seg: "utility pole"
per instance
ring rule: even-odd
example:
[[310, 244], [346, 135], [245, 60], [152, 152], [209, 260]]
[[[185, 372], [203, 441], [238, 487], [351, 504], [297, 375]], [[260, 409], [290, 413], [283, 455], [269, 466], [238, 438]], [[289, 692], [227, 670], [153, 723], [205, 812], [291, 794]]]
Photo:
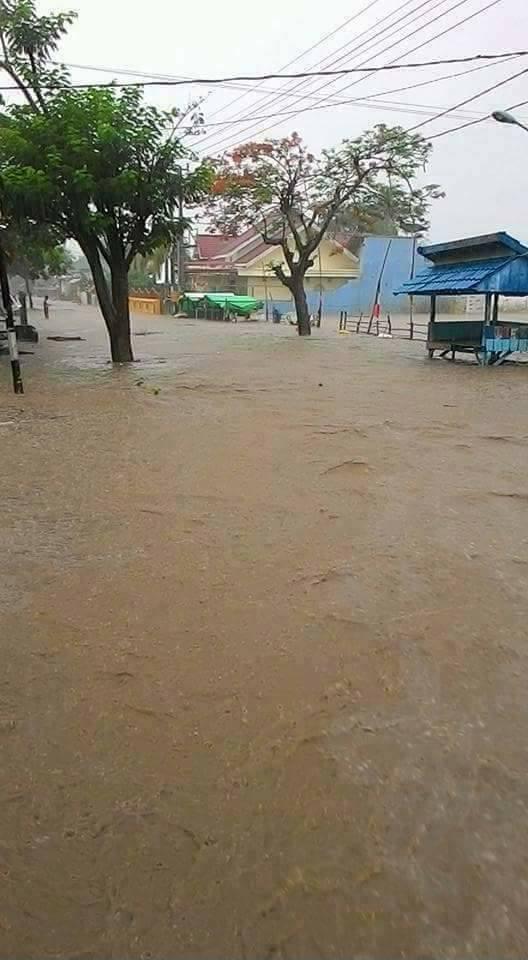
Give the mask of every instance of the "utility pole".
[[[409, 299], [409, 339], [413, 340], [414, 334], [414, 296], [410, 294]], [[412, 239], [412, 251], [411, 260], [410, 279], [414, 279], [417, 242], [417, 237], [415, 234]]]
[[7, 338], [12, 371], [13, 389], [15, 394], [23, 394], [24, 392], [19, 360], [18, 353], [18, 349], [8, 277], [5, 253], [0, 242], [0, 285], [3, 304], [6, 316]]
[[[179, 293], [183, 294], [185, 289], [184, 285], [185, 277], [185, 246], [182, 226], [177, 242], [177, 264], [178, 286]], [[184, 211], [183, 182], [183, 176], [182, 169], [180, 166], [180, 175], [178, 201], [178, 217], [181, 226], [183, 221]]]

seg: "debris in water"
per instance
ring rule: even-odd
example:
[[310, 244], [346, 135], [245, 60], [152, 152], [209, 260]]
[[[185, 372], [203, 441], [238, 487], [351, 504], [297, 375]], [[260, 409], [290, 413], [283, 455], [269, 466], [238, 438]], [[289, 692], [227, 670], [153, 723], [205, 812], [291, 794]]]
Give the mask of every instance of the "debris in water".
[[52, 341], [60, 342], [79, 341], [85, 342], [85, 338], [80, 336], [58, 335], [50, 335], [45, 339]]

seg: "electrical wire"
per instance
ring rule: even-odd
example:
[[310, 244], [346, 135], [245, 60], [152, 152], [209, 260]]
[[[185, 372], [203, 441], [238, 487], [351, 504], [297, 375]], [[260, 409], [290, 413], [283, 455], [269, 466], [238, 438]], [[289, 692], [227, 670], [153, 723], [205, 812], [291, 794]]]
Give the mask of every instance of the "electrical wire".
[[[366, 67], [345, 68], [333, 71], [312, 71], [288, 74], [286, 78], [351, 75], [356, 73], [371, 74], [406, 69], [416, 69], [441, 65], [451, 65], [486, 60], [496, 60], [507, 57], [528, 56], [528, 50], [521, 50], [498, 53], [481, 53], [468, 56], [413, 62]], [[135, 82], [127, 82], [122, 84], [113, 82], [71, 84], [67, 89], [118, 88], [159, 86], [212, 85], [231, 82], [253, 81], [285, 78], [275, 73], [254, 75], [240, 75], [217, 78], [186, 78], [166, 80], [143, 80]], [[16, 86], [10, 87], [2, 86], [0, 90], [19, 90]], [[48, 89], [55, 85], [40, 83], [41, 89]], [[501, 0], [492, 0], [488, 7], [493, 5]], [[459, 24], [454, 24], [451, 30]], [[459, 4], [465, 0], [459, 0]]]
[[[392, 94], [419, 88], [459, 77], [498, 65], [496, 61], [461, 71], [409, 85], [379, 92], [370, 96], [357, 97], [338, 100], [329, 100], [321, 98], [321, 103], [301, 108], [295, 108], [288, 110], [255, 117], [254, 120], [263, 120], [296, 116], [301, 113], [309, 112], [354, 104], [360, 106], [375, 106], [378, 99]], [[223, 127], [230, 126], [245, 122], [246, 118], [242, 117], [242, 119], [218, 121], [211, 123], [207, 122], [207, 127]], [[516, 57], [508, 57], [499, 63], [508, 63]], [[428, 109], [437, 109], [431, 105], [428, 105]], [[402, 101], [403, 106], [408, 105]]]
[[[95, 65], [62, 62], [54, 61], [56, 65], [63, 67], [69, 70], [77, 70], [110, 74], [115, 77], [119, 76], [140, 77], [148, 79], [167, 80], [176, 80], [185, 79], [192, 83], [192, 78], [179, 75], [160, 73], [153, 71], [145, 71], [114, 67], [103, 67]], [[226, 82], [217, 85], [229, 90], [241, 90], [245, 92], [251, 92], [256, 88], [246, 84], [239, 84]], [[278, 87], [266, 87], [266, 92], [270, 93], [275, 93], [280, 92]], [[260, 87], [259, 83], [256, 87]]]
[[[427, 45], [431, 42], [443, 36], [477, 16], [479, 16], [488, 9], [494, 6], [503, 0], [491, 0], [487, 5], [475, 11], [456, 23], [448, 27], [428, 40], [423, 41], [409, 51], [407, 51], [388, 63], [390, 65], [397, 64], [403, 57], [415, 52]], [[451, 7], [420, 28], [420, 31], [432, 23], [436, 22], [448, 13], [464, 4], [464, 0], [460, 0]], [[341, 88], [342, 92], [363, 81], [366, 77], [361, 77]], [[393, 44], [381, 52], [386, 52], [397, 44]], [[405, 39], [415, 34], [413, 33], [407, 35]]]
[[[466, 122], [455, 127], [450, 128], [428, 137], [428, 140], [431, 141], [466, 128], [483, 122], [491, 118], [488, 114], [487, 116], [481, 118]], [[506, 111], [511, 111], [520, 107], [528, 105], [528, 100], [514, 104], [508, 107]]]
[[[437, 39], [449, 33], [478, 16], [497, 4], [500, 0], [492, 0], [487, 5], [465, 17], [436, 34], [432, 37], [422, 42], [401, 56], [407, 56], [409, 53], [413, 53]], [[402, 59], [400, 56], [390, 63], [384, 65], [381, 69], [389, 70], [401, 68], [402, 64], [397, 62]], [[259, 136], [266, 133], [277, 124], [273, 124], [263, 129], [260, 129], [252, 135]], [[237, 140], [222, 148], [225, 151], [241, 142]], [[350, 72], [359, 72], [364, 67], [361, 66], [352, 68]], [[355, 84], [353, 83], [335, 92], [342, 92]], [[371, 72], [376, 72], [374, 68]]]
[[[286, 63], [278, 72], [282, 74], [283, 72], [316, 49], [351, 23], [358, 19], [364, 13], [369, 11], [381, 1], [379, 0], [371, 0], [371, 1], [341, 24], [341, 25], [325, 35], [321, 39], [301, 53]], [[246, 94], [242, 94], [213, 112], [210, 116], [215, 116], [219, 113], [231, 108], [235, 103], [244, 98]], [[260, 87], [260, 82], [254, 90]]]
[[[373, 50], [380, 45], [380, 39], [387, 30], [391, 31], [383, 40], [390, 39], [402, 31], [404, 21], [424, 7], [431, 0], [424, 0], [404, 15], [386, 25], [372, 36], [355, 45], [340, 57], [335, 58], [329, 63], [322, 62], [321, 66], [327, 68], [336, 66], [344, 60], [348, 64], [352, 59], [354, 65], [360, 67], [367, 64], [371, 58]], [[248, 117], [250, 124], [242, 133], [251, 131], [253, 124], [253, 113], [260, 105], [261, 109], [269, 107], [282, 97], [289, 97], [296, 91], [311, 84], [312, 77], [290, 86], [277, 96], [270, 98], [263, 98], [253, 105], [253, 110]], [[377, 51], [375, 55], [379, 55], [403, 42], [410, 36], [416, 34], [417, 30], [413, 29], [410, 33]], [[431, 22], [448, 13], [454, 8], [470, 1], [468, 0], [457, 0], [455, 5], [419, 27], [418, 31], [426, 28]], [[331, 78], [310, 91], [311, 96], [336, 82], [336, 75], [328, 74]], [[395, 14], [400, 14], [413, 0], [407, 0], [391, 13], [391, 17]], [[421, 12], [405, 25], [405, 29], [414, 24], [424, 16], [424, 12]], [[368, 54], [367, 59], [358, 63], [358, 57], [351, 58], [353, 54], [359, 53], [360, 49], [364, 52], [360, 55]], [[430, 7], [429, 13], [443, 4], [447, 0], [439, 0]], [[368, 27], [367, 31], [363, 31], [355, 40], [360, 39], [364, 34], [372, 32], [372, 27]], [[302, 100], [306, 100], [306, 94], [296, 94]], [[222, 142], [217, 139], [208, 149]], [[206, 135], [204, 143], [211, 137]], [[350, 42], [344, 46], [350, 47]]]
[[[516, 58], [516, 55], [504, 55], [504, 59], [500, 61], [494, 60], [480, 64], [463, 71], [459, 71], [416, 83], [380, 91], [370, 96], [337, 100], [327, 100], [327, 98], [309, 98], [316, 100], [320, 99], [321, 103], [302, 108], [297, 111], [294, 109], [255, 117], [254, 120], [261, 120], [285, 117], [315, 110], [354, 104], [376, 106], [376, 101], [383, 97], [402, 92], [428, 86], [447, 80], [455, 79], [476, 72], [492, 68], [503, 63], [507, 63]], [[68, 64], [64, 63], [63, 66], [75, 69], [90, 70], [98, 72], [163, 79], [180, 79], [173, 76], [151, 72], [130, 70], [123, 68], [75, 64]], [[226, 120], [206, 123], [208, 127], [225, 127], [235, 125], [246, 121], [246, 117], [234, 120]], [[428, 109], [438, 109], [432, 105], [418, 105]], [[416, 106], [402, 101], [401, 106]], [[307, 95], [301, 99], [309, 99]], [[269, 92], [279, 92], [277, 89]]]
[[[352, 55], [367, 44], [371, 43], [379, 35], [390, 29], [395, 23], [389, 23], [380, 31], [361, 43], [356, 42], [377, 28], [371, 25], [329, 55], [312, 65], [311, 70], [316, 67], [328, 69], [335, 66], [343, 61], [350, 62]], [[305, 97], [299, 94], [295, 95], [295, 91], [310, 83], [312, 78], [306, 78], [297, 83], [286, 87], [278, 91], [278, 96], [273, 97], [265, 96], [258, 99], [252, 106], [251, 111], [247, 119], [252, 119], [256, 110], [270, 107], [278, 99], [294, 97], [303, 101]], [[391, 11], [390, 18], [395, 13], [399, 13], [415, 0], [406, 0], [395, 10]], [[408, 17], [431, 0], [422, 0], [418, 7], [405, 16]], [[239, 112], [227, 119], [237, 119], [244, 115]], [[339, 57], [334, 56], [346, 48], [349, 52]], [[447, 0], [439, 0], [440, 4]]]
[[459, 109], [481, 97], [528, 73], [528, 67], [508, 77], [478, 93], [438, 113], [433, 117], [418, 124], [408, 129], [406, 132], [412, 132], [422, 127], [428, 123], [435, 121]]

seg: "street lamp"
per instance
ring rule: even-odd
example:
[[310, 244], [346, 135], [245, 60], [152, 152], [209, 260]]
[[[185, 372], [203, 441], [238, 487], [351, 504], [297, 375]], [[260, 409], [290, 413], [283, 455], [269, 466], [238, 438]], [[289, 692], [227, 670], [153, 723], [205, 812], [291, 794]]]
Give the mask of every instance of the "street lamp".
[[515, 116], [508, 112], [498, 110], [500, 111], [495, 111], [491, 114], [492, 118], [498, 122], [517, 126], [523, 129], [528, 132], [528, 126], [519, 121]]

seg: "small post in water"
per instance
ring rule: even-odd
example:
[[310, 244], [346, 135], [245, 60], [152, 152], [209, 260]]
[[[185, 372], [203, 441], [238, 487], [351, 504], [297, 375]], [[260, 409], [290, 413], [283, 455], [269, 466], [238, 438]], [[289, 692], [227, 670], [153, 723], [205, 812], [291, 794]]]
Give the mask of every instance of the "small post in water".
[[12, 371], [13, 389], [15, 394], [23, 394], [24, 392], [21, 374], [13, 312], [4, 251], [0, 243], [0, 285], [3, 304], [6, 316], [7, 338]]

